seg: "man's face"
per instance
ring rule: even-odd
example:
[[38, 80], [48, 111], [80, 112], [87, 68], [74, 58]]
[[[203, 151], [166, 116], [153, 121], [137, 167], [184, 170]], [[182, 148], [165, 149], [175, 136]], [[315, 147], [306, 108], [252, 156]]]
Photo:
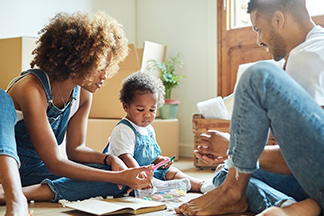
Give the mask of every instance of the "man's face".
[[279, 61], [287, 56], [286, 47], [283, 37], [281, 36], [275, 27], [274, 27], [271, 19], [267, 19], [264, 15], [261, 15], [257, 10], [253, 10], [250, 14], [253, 29], [257, 34], [257, 44], [263, 47], [268, 51], [275, 61]]

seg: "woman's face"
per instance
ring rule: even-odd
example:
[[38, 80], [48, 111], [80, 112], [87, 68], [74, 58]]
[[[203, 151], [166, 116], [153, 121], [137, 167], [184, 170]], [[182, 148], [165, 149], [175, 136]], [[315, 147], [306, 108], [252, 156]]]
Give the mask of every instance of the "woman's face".
[[99, 89], [103, 86], [102, 85], [107, 78], [107, 70], [108, 68], [112, 57], [110, 53], [107, 58], [106, 65], [105, 64], [104, 68], [98, 68], [96, 65], [93, 70], [91, 79], [87, 80], [82, 80], [82, 84], [80, 84], [81, 87], [86, 90], [92, 93], [94, 93]]

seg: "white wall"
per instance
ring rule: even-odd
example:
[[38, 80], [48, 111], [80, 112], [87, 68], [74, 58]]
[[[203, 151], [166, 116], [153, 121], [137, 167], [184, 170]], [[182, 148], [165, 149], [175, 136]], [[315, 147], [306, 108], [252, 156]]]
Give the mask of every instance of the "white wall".
[[0, 0], [0, 38], [21, 37], [21, 36], [38, 37], [38, 31], [42, 29], [49, 21], [52, 18], [59, 12], [65, 12], [72, 13], [78, 11], [86, 11], [90, 12], [105, 11], [111, 16], [117, 19], [123, 26], [130, 43], [135, 43], [135, 30], [136, 26], [135, 13], [135, 0], [27, 0], [15, 0], [11, 1], [5, 0]]
[[43, 28], [56, 13], [61, 12], [68, 12], [70, 13], [79, 10], [91, 11], [91, 0], [54, 0], [56, 1], [48, 0], [16, 0], [12, 1], [4, 0], [0, 0], [0, 38], [18, 37], [23, 36], [38, 37], [38, 31]]
[[180, 99], [178, 118], [180, 122], [180, 156], [192, 157], [193, 148], [192, 117], [193, 113], [199, 113], [196, 104], [197, 102], [217, 96], [217, 50], [217, 46], [216, 0], [137, 0], [137, 44], [142, 45], [143, 41], [147, 40], [160, 43], [167, 45], [167, 58], [174, 56], [180, 51], [185, 57], [184, 62], [184, 67], [176, 72], [187, 77], [182, 80], [182, 85], [173, 90], [172, 97]]
[[116, 19], [121, 25], [122, 23], [127, 38], [128, 38], [129, 43], [136, 44], [136, 0], [92, 0], [92, 11], [95, 12], [100, 11], [104, 11], [108, 14]]
[[197, 102], [217, 96], [217, 38], [216, 5], [217, 1], [213, 0], [66, 0], [15, 0], [11, 1], [5, 0], [0, 0], [0, 38], [27, 36], [36, 37], [38, 36], [37, 32], [47, 24], [49, 20], [58, 12], [67, 12], [71, 13], [80, 10], [94, 12], [101, 10], [106, 12], [117, 19], [124, 27], [124, 29], [130, 43], [134, 43], [138, 48], [142, 48], [144, 40], [153, 41], [167, 45], [167, 58], [174, 56], [180, 51], [185, 57], [185, 62], [184, 67], [178, 70], [178, 73], [187, 77], [182, 80], [182, 85], [174, 90], [172, 94], [174, 98], [179, 98], [181, 102], [179, 109], [178, 117], [180, 121], [180, 155], [191, 157], [193, 149], [192, 114], [198, 112], [196, 105]]

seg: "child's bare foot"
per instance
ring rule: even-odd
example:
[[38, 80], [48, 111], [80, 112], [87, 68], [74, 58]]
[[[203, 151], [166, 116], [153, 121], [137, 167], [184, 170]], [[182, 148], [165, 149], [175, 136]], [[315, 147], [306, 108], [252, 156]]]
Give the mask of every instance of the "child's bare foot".
[[281, 207], [271, 207], [256, 216], [274, 216], [272, 215], [279, 216], [318, 216], [320, 213], [321, 209], [319, 205], [312, 199], [306, 199], [306, 200], [289, 205], [290, 206], [279, 208]]

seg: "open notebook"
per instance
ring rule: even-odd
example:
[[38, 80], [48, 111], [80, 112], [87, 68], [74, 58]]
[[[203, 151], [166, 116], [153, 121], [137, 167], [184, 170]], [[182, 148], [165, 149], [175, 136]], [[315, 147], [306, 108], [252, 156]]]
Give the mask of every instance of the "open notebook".
[[90, 199], [82, 201], [69, 202], [64, 205], [70, 208], [89, 213], [96, 215], [102, 215], [125, 214], [141, 214], [156, 211], [163, 210], [166, 208], [166, 204], [162, 202], [150, 201], [132, 197], [121, 197], [123, 198], [109, 199], [104, 199], [100, 200]]

